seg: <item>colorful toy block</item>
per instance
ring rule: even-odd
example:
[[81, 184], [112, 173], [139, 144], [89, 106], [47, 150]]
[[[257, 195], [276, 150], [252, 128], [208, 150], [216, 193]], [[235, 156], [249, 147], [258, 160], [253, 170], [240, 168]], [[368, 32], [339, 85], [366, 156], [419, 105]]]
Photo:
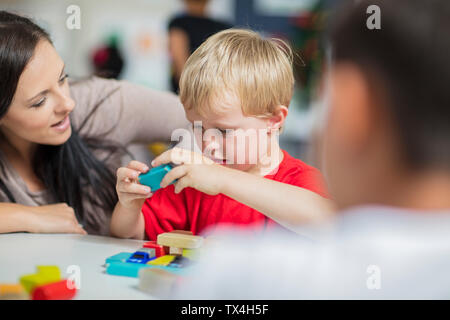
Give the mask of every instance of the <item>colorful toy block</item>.
[[175, 284], [177, 280], [178, 276], [166, 270], [158, 268], [152, 268], [148, 269], [143, 269], [139, 271], [139, 288], [140, 290], [155, 296], [159, 298], [168, 298], [170, 295]]
[[181, 256], [183, 252], [183, 249], [182, 248], [170, 247], [169, 249], [169, 253], [170, 255]]
[[105, 265], [106, 264], [113, 262], [125, 262], [134, 254], [132, 253], [126, 252], [122, 252], [120, 253], [107, 258], [105, 261]]
[[169, 232], [170, 233], [162, 233], [157, 236], [157, 243], [164, 246], [180, 248], [185, 249], [196, 249], [201, 247], [203, 242], [203, 237], [185, 234]]
[[144, 264], [151, 260], [156, 258], [155, 252], [155, 248], [141, 248], [141, 249], [135, 252], [131, 257], [126, 260], [126, 262], [133, 263], [139, 263]]
[[154, 260], [147, 262], [147, 265], [162, 266], [166, 266], [172, 262], [176, 257], [172, 255], [164, 255], [166, 256], [162, 256]]
[[168, 250], [166, 254], [166, 252], [164, 246], [160, 245], [157, 244], [156, 241], [150, 241], [143, 244], [144, 249], [145, 248], [151, 248], [155, 249], [155, 256], [158, 257], [168, 254]]
[[183, 249], [183, 251], [182, 256], [194, 261], [198, 260], [199, 252], [201, 250], [197, 249]]
[[185, 266], [189, 264], [188, 263], [187, 260], [181, 259], [179, 259], [184, 257], [181, 257], [170, 255], [166, 255], [161, 257], [154, 260], [148, 262], [147, 265], [148, 266], [152, 268], [159, 268], [170, 272], [176, 274], [181, 275], [185, 273]]
[[57, 282], [35, 287], [31, 294], [32, 300], [69, 300], [73, 298], [76, 294], [77, 290], [75, 285], [72, 281], [68, 280], [62, 280]]
[[28, 300], [29, 298], [28, 294], [25, 291], [22, 285], [20, 284], [0, 284], [0, 300]]
[[164, 164], [153, 168], [151, 169], [147, 172], [139, 175], [138, 179], [141, 184], [149, 186], [152, 192], [154, 192], [161, 188], [160, 184], [165, 175], [172, 169], [172, 165], [168, 164]]
[[181, 234], [192, 235], [194, 234], [190, 231], [186, 230], [173, 230], [168, 233], [176, 233]]
[[172, 262], [167, 265], [168, 267], [179, 268], [183, 268], [190, 265], [191, 261], [190, 259], [182, 256], [177, 256]]
[[25, 289], [26, 293], [31, 293], [34, 287], [35, 287], [51, 283], [56, 282], [61, 280], [61, 275], [58, 266], [38, 266], [37, 268], [38, 272], [34, 274], [25, 275], [20, 278], [20, 282]]
[[41, 266], [43, 265], [35, 267], [37, 268], [37, 273], [57, 280], [61, 279], [61, 273], [58, 266]]
[[117, 262], [112, 262], [106, 265], [106, 273], [108, 274], [122, 276], [133, 277], [137, 277], [140, 269], [150, 267], [146, 264], [139, 263]]

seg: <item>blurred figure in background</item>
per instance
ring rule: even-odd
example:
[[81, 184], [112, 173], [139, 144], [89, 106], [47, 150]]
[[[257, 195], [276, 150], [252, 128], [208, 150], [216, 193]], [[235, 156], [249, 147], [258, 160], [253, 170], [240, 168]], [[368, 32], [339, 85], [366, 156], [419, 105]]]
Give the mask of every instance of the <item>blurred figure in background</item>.
[[119, 38], [117, 34], [114, 34], [109, 37], [107, 44], [102, 46], [94, 51], [92, 58], [92, 63], [94, 70], [94, 75], [100, 77], [110, 79], [119, 79], [125, 63], [123, 57], [123, 55], [118, 45]]
[[[197, 269], [192, 270], [191, 279], [178, 288], [176, 298], [246, 299], [448, 299], [450, 295], [450, 93], [450, 62], [448, 58], [450, 47], [450, 2], [446, 0], [363, 0], [356, 2], [350, 0], [334, 18], [331, 27], [332, 60], [327, 78], [328, 107], [324, 133], [322, 137], [325, 173], [333, 196], [341, 212], [332, 224], [318, 228], [307, 227], [298, 231], [310, 241], [279, 234], [254, 241], [244, 236], [227, 236], [225, 245], [210, 247]], [[367, 26], [367, 7], [377, 5], [381, 12], [381, 29], [370, 30]]]
[[168, 27], [169, 33], [169, 51], [172, 59], [171, 78], [171, 87], [173, 92], [178, 93], [179, 89], [179, 81], [183, 67], [189, 56], [210, 36], [218, 32], [233, 27], [225, 22], [218, 21], [208, 17], [206, 11], [209, 0], [184, 0], [186, 12], [173, 18], [169, 23]]

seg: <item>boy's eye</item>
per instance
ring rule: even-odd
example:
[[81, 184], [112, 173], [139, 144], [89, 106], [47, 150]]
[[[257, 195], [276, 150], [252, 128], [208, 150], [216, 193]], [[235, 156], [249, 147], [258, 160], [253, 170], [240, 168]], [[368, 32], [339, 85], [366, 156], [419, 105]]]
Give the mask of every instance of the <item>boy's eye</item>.
[[65, 82], [65, 81], [68, 76], [68, 74], [64, 74], [59, 80], [59, 81], [61, 84]]
[[38, 102], [34, 104], [30, 107], [35, 108], [36, 108], [41, 106], [45, 103], [46, 99], [45, 97], [43, 98]]

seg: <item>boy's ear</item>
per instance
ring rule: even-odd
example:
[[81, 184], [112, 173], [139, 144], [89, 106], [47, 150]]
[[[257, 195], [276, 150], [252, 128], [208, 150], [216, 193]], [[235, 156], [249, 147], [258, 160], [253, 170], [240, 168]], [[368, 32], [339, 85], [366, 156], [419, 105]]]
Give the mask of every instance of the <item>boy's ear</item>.
[[287, 107], [283, 105], [278, 105], [272, 115], [268, 118], [267, 122], [267, 126], [270, 133], [270, 130], [277, 130], [281, 129], [284, 124], [286, 118], [288, 114], [288, 109]]

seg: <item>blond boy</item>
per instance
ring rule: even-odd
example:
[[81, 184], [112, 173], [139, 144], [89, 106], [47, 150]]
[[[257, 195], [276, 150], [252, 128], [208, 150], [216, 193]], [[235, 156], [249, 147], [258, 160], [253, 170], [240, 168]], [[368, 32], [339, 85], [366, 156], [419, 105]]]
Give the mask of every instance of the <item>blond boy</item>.
[[[203, 155], [177, 148], [167, 151], [151, 162], [154, 166], [170, 162], [178, 165], [166, 175], [161, 184], [164, 188], [154, 193], [147, 187], [139, 184], [137, 178], [139, 174], [150, 170], [145, 164], [133, 161], [127, 166], [118, 170], [117, 190], [120, 200], [114, 211], [111, 223], [111, 234], [124, 238], [155, 239], [158, 234], [176, 229], [189, 230], [196, 234], [212, 230], [220, 224], [231, 224], [260, 232], [281, 225], [288, 228], [299, 223], [311, 220], [330, 210], [322, 178], [318, 170], [289, 155], [278, 145], [278, 133], [285, 121], [293, 91], [292, 52], [283, 42], [263, 38], [255, 32], [244, 30], [229, 29], [211, 36], [192, 54], [186, 63], [180, 81], [180, 99], [184, 106], [187, 118], [201, 134], [195, 137]], [[275, 206], [286, 206], [286, 211], [275, 215], [267, 214]], [[303, 213], [297, 206], [299, 202], [304, 207]], [[285, 201], [295, 196], [298, 201]]]

